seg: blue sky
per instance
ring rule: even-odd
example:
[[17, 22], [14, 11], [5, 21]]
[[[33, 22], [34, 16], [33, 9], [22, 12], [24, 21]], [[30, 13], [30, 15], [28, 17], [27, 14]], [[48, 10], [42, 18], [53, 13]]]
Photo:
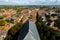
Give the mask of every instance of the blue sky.
[[60, 0], [0, 0], [0, 5], [60, 5]]

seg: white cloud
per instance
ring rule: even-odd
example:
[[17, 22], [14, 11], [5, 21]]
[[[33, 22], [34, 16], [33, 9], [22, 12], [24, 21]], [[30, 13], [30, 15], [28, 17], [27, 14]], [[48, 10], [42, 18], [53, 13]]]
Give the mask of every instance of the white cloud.
[[0, 2], [9, 2], [9, 0], [0, 0]]
[[11, 3], [22, 4], [29, 4], [29, 1], [20, 1], [14, 0], [16, 1], [10, 1]]
[[41, 2], [46, 2], [46, 0], [38, 0]]
[[[21, 4], [21, 5], [26, 5], [26, 4], [32, 5], [32, 4], [37, 4], [38, 5], [38, 4], [52, 4], [53, 3], [53, 4], [60, 4], [60, 0], [0, 0], [0, 2], [2, 2], [2, 5], [3, 3], [7, 3], [7, 4], [17, 4], [17, 5]], [[56, 1], [57, 1], [57, 2]], [[56, 2], [56, 3], [55, 2]], [[0, 3], [1, 4], [1, 3]]]
[[25, 4], [30, 4], [30, 2], [28, 1], [23, 1], [20, 3]]
[[47, 0], [50, 2], [56, 2], [58, 0]]
[[31, 4], [28, 2], [26, 2], [26, 4]]
[[20, 4], [20, 2], [18, 1], [12, 1], [15, 3]]
[[14, 3], [19, 4], [21, 3], [18, 1], [10, 1], [10, 3]]
[[[32, 0], [31, 2], [36, 2], [36, 0]], [[37, 0], [37, 1], [38, 1], [39, 0]]]
[[4, 0], [7, 2], [9, 2], [9, 0]]

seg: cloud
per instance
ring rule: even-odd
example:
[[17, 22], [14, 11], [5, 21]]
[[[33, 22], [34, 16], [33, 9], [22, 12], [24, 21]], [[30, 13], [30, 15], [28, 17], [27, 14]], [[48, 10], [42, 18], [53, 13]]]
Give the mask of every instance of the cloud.
[[9, 1], [12, 3], [15, 3], [20, 4], [20, 2], [18, 1], [11, 1], [13, 2]]
[[46, 2], [48, 0], [38, 0], [41, 2]]
[[[50, 5], [50, 4], [53, 5], [54, 4], [55, 5], [55, 4], [60, 4], [60, 0], [58, 0], [58, 1], [57, 0], [0, 0], [0, 4], [11, 4], [12, 5], [16, 4], [16, 5]], [[56, 2], [57, 1], [57, 2]]]
[[[31, 2], [36, 2], [36, 0], [32, 0]], [[37, 1], [38, 1], [39, 0], [37, 0]]]
[[58, 0], [48, 0], [48, 2], [56, 2]]
[[9, 2], [9, 0], [4, 0], [7, 2]]

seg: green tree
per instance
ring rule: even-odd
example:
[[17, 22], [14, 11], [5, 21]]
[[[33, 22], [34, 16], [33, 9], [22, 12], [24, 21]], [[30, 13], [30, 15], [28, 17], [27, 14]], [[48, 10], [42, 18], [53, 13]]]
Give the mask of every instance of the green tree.
[[22, 23], [20, 23], [22, 22], [18, 23], [9, 30], [9, 34], [14, 35], [22, 28]]
[[12, 36], [10, 35], [9, 35], [3, 40], [12, 40]]
[[49, 30], [46, 34], [46, 37], [50, 37], [50, 32]]
[[43, 39], [44, 35], [43, 33], [40, 33], [40, 36], [41, 40]]
[[20, 22], [18, 23], [11, 28], [8, 32], [7, 37], [3, 40], [12, 40], [18, 36], [19, 32], [22, 27], [22, 23]]
[[60, 19], [58, 19], [54, 21], [54, 23], [55, 21], [54, 26], [59, 28], [60, 30]]
[[5, 21], [1, 20], [0, 21], [0, 26], [4, 26], [5, 25]]
[[47, 40], [46, 36], [44, 36], [42, 40]]
[[10, 23], [14, 23], [14, 19], [6, 19], [5, 21], [9, 22]]
[[5, 16], [0, 16], [0, 19], [3, 19], [4, 17]]
[[56, 39], [55, 35], [52, 35], [51, 40], [56, 40]]
[[41, 40], [56, 40], [56, 36], [59, 36], [60, 35], [59, 31], [49, 28], [51, 27], [47, 25], [46, 26], [45, 22], [41, 21], [36, 21], [36, 25], [40, 36]]

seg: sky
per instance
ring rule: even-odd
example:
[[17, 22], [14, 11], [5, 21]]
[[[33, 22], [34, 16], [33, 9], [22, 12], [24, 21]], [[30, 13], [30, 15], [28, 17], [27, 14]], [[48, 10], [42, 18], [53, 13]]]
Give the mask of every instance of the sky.
[[60, 0], [0, 0], [0, 5], [60, 5]]

